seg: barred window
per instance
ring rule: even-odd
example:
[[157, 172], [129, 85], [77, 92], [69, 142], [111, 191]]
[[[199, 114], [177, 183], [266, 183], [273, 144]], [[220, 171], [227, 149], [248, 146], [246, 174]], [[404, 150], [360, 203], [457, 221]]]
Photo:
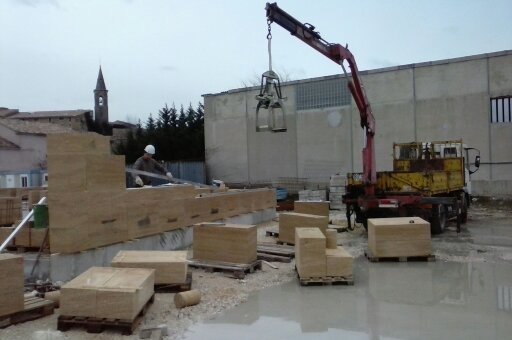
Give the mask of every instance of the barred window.
[[347, 86], [347, 81], [344, 77], [339, 79], [323, 80], [313, 81], [315, 82], [301, 83], [297, 84], [296, 106], [297, 110], [317, 109], [331, 107], [350, 105], [351, 96]]
[[491, 98], [490, 103], [491, 108], [490, 109], [491, 118], [491, 123], [512, 123], [512, 96], [504, 96], [502, 97]]

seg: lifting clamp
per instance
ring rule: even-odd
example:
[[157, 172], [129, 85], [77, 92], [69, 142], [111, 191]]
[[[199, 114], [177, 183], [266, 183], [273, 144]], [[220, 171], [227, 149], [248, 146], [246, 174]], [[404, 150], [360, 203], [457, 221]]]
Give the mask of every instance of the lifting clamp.
[[[282, 96], [280, 79], [277, 73], [272, 70], [271, 39], [272, 39], [271, 30], [271, 21], [267, 20], [268, 32], [267, 37], [268, 43], [269, 65], [269, 70], [262, 74], [259, 94], [255, 97], [258, 102], [256, 110], [256, 131], [286, 132], [285, 108], [283, 102], [286, 98]], [[260, 109], [268, 110], [266, 123], [260, 123]]]

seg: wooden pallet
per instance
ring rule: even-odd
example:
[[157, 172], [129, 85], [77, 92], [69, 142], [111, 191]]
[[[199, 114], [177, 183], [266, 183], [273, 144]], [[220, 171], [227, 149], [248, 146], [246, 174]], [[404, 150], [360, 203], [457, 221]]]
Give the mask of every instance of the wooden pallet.
[[208, 272], [214, 272], [219, 271], [231, 274], [234, 278], [241, 279], [245, 278], [246, 274], [255, 272], [254, 271], [262, 268], [262, 264], [261, 260], [257, 260], [249, 264], [239, 264], [223, 262], [205, 261], [201, 261], [192, 259], [189, 263], [189, 266], [203, 269]]
[[155, 293], [177, 293], [191, 290], [192, 280], [192, 273], [190, 272], [188, 273], [187, 274], [186, 281], [185, 283], [163, 284], [156, 284], [154, 285], [154, 289]]
[[365, 255], [370, 262], [434, 262], [435, 260], [435, 255], [416, 256], [412, 256], [390, 257], [378, 257], [372, 256], [372, 254], [368, 251], [369, 252], [365, 252]]
[[28, 297], [30, 298], [25, 298], [23, 310], [12, 314], [0, 317], [0, 328], [4, 328], [12, 325], [28, 321], [37, 319], [54, 313], [54, 302], [52, 301], [36, 297]]
[[330, 276], [322, 277], [301, 278], [297, 273], [299, 280], [301, 286], [326, 285], [354, 285], [353, 277]]
[[258, 251], [257, 255], [257, 259], [260, 260], [264, 260], [270, 262], [277, 262], [290, 263], [292, 259], [291, 257], [277, 255], [264, 253], [259, 253]]
[[154, 301], [154, 293], [150, 299], [142, 309], [134, 320], [99, 318], [90, 317], [68, 316], [62, 315], [58, 317], [57, 329], [64, 332], [73, 327], [81, 327], [86, 329], [87, 333], [102, 333], [105, 329], [122, 331], [122, 335], [131, 335], [138, 326], [149, 307]]

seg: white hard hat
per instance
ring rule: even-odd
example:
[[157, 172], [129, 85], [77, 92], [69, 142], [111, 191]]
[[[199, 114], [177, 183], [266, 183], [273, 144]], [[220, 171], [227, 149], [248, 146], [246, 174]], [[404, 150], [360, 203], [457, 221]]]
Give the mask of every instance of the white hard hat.
[[153, 155], [155, 154], [155, 148], [154, 146], [150, 144], [151, 145], [147, 145], [144, 150], [147, 153]]

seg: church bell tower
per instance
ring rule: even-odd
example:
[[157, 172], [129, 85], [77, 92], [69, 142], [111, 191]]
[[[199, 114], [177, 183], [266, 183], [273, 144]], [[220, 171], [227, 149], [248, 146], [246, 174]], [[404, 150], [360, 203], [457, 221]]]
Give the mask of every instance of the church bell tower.
[[101, 65], [100, 67], [96, 87], [94, 91], [94, 98], [95, 102], [94, 117], [96, 125], [102, 127], [108, 125], [109, 120], [108, 113], [108, 91], [106, 88], [102, 72]]

